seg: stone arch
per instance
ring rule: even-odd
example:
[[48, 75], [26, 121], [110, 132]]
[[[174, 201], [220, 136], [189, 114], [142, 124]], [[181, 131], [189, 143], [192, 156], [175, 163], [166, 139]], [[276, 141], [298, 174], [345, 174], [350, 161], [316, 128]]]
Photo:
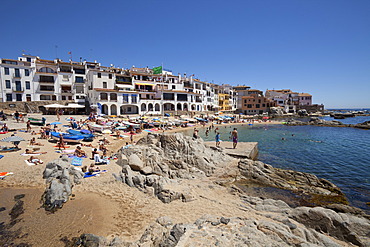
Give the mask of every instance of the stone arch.
[[184, 111], [188, 111], [189, 109], [188, 108], [188, 104], [186, 103], [184, 103], [183, 107]]
[[164, 110], [167, 111], [174, 111], [175, 109], [175, 105], [171, 103], [165, 103], [164, 106]]
[[196, 109], [194, 104], [192, 105], [191, 106], [191, 110], [194, 111], [196, 110], [194, 109]]
[[160, 106], [157, 102], [155, 105], [155, 111], [160, 111]]
[[177, 106], [177, 110], [180, 111], [182, 110], [182, 106], [181, 103], [178, 103]]

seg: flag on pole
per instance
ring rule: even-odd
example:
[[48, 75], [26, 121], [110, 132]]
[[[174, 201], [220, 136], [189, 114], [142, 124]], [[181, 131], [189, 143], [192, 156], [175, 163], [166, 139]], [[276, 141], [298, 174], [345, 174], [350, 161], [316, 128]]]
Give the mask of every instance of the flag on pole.
[[162, 74], [162, 66], [158, 66], [160, 67], [154, 67], [153, 70], [153, 74]]
[[67, 53], [70, 55], [73, 53], [70, 51]]

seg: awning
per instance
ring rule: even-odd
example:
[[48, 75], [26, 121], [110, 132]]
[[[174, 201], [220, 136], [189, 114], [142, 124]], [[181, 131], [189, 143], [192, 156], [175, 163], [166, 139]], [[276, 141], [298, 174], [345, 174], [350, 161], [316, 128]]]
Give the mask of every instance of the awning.
[[135, 85], [143, 85], [154, 86], [154, 84], [146, 83], [135, 83]]
[[64, 105], [56, 104], [50, 104], [48, 105], [44, 105], [45, 108], [64, 108], [65, 106]]
[[74, 103], [70, 103], [66, 106], [64, 107], [67, 108], [85, 108], [85, 106], [83, 105], [78, 104]]

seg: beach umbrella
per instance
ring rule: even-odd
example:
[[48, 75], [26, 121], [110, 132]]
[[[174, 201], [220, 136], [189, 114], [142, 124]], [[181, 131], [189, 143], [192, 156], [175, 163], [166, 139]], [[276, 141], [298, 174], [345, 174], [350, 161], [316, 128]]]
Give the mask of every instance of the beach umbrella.
[[50, 123], [50, 125], [54, 125], [63, 124], [60, 122], [54, 122]]
[[22, 137], [16, 136], [9, 136], [11, 137], [7, 137], [0, 140], [2, 142], [14, 142], [21, 141], [25, 141]]

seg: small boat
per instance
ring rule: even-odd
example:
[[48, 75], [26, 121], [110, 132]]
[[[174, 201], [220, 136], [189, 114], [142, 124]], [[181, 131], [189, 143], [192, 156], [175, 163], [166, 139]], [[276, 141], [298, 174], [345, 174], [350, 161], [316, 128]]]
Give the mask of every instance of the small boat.
[[33, 125], [37, 125], [44, 126], [46, 121], [46, 119], [44, 118], [40, 119], [34, 118], [29, 118], [27, 119], [31, 121], [29, 122]]
[[109, 131], [111, 128], [111, 126], [101, 125], [96, 124], [92, 124], [91, 126], [90, 124], [91, 129], [97, 132], [98, 132], [102, 133], [103, 131], [108, 129]]
[[77, 135], [84, 136], [83, 142], [84, 141], [92, 141], [95, 136], [89, 131], [87, 130], [80, 130], [68, 129], [67, 132], [71, 135]]
[[60, 136], [61, 133], [63, 136], [64, 141], [68, 143], [80, 143], [85, 137], [81, 135], [74, 135], [66, 133], [55, 132], [51, 132], [51, 135], [52, 139], [57, 140], [59, 140]]

